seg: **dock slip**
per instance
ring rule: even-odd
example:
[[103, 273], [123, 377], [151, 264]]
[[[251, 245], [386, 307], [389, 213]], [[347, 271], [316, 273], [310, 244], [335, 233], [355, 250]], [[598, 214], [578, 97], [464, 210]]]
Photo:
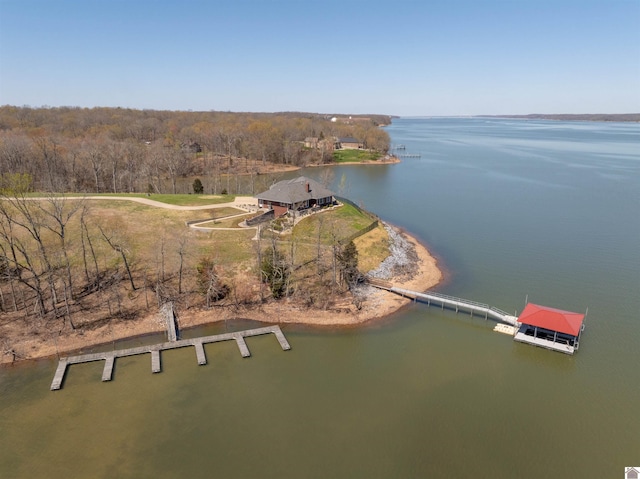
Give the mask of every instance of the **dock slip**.
[[204, 344], [232, 340], [236, 341], [242, 357], [250, 357], [250, 352], [245, 341], [246, 337], [262, 335], [273, 333], [276, 337], [282, 349], [286, 351], [292, 349], [278, 325], [266, 327], [216, 335], [180, 340], [175, 340], [158, 344], [105, 352], [60, 358], [50, 389], [53, 391], [61, 389], [68, 365], [103, 360], [105, 361], [102, 377], [102, 381], [108, 381], [112, 379], [113, 370], [116, 358], [151, 353], [152, 373], [161, 372], [161, 365], [160, 352], [164, 350], [175, 349], [190, 346], [195, 346], [197, 363], [204, 366], [207, 362], [204, 348]]

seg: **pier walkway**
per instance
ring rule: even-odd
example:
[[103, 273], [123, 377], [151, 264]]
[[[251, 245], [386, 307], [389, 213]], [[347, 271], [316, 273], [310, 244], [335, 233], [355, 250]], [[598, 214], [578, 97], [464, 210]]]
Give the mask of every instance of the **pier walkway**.
[[151, 368], [153, 373], [161, 373], [161, 362], [160, 355], [161, 351], [191, 346], [195, 347], [198, 365], [205, 365], [207, 362], [204, 348], [204, 344], [230, 340], [235, 340], [242, 356], [247, 358], [251, 355], [244, 338], [273, 333], [276, 337], [282, 349], [286, 351], [292, 349], [278, 325], [235, 332], [189, 339], [175, 340], [158, 344], [118, 350], [68, 357], [60, 359], [50, 388], [52, 391], [61, 389], [68, 365], [103, 360], [105, 361], [102, 377], [102, 381], [108, 381], [112, 379], [113, 370], [116, 358], [151, 353]]
[[482, 316], [486, 319], [490, 318], [515, 326], [517, 322], [517, 317], [499, 309], [485, 304], [464, 299], [433, 292], [423, 293], [395, 287], [388, 283], [382, 281], [369, 279], [368, 283], [372, 286], [390, 291], [400, 295], [424, 302], [428, 305], [435, 304], [445, 308], [452, 309], [458, 312], [462, 310], [470, 313], [471, 317], [475, 314]]

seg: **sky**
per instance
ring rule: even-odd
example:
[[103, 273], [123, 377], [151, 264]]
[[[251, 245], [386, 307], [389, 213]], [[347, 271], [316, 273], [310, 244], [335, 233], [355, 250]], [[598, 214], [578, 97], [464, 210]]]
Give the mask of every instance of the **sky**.
[[640, 0], [181, 0], [0, 0], [0, 105], [111, 107], [165, 110], [280, 112], [287, 111], [357, 114], [373, 113], [406, 116], [553, 113], [640, 113]]

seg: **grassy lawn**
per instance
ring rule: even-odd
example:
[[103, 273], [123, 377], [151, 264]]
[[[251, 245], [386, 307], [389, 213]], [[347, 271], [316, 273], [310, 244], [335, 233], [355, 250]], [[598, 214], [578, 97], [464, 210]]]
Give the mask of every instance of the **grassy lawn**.
[[336, 163], [340, 163], [372, 161], [377, 161], [382, 155], [381, 153], [372, 151], [362, 150], [357, 150], [337, 150], [333, 152], [334, 159]]
[[389, 240], [388, 233], [381, 224], [377, 228], [362, 236], [355, 239], [354, 242], [358, 251], [358, 266], [361, 272], [366, 273], [378, 267], [382, 261], [389, 256]]
[[209, 232], [195, 232], [198, 239], [197, 247], [193, 251], [197, 252], [194, 256], [198, 258], [207, 256], [213, 258], [216, 263], [226, 266], [231, 270], [235, 270], [248, 263], [254, 263], [256, 255], [254, 245], [252, 239], [255, 235], [255, 230], [240, 229], [236, 231], [221, 230]]
[[[152, 194], [148, 195], [144, 193], [118, 193], [80, 194], [74, 193], [63, 195], [69, 197], [86, 197], [90, 196], [111, 197], [122, 197], [145, 198], [168, 204], [180, 206], [198, 206], [214, 204], [221, 204], [234, 201], [236, 195], [214, 195], [168, 194]], [[46, 197], [47, 193], [31, 193], [29, 197]]]
[[[124, 237], [129, 251], [141, 263], [146, 263], [148, 268], [155, 268], [162, 241], [166, 243], [167, 256], [176, 261], [177, 241], [184, 236], [189, 238], [189, 252], [186, 263], [192, 268], [199, 259], [206, 256], [214, 258], [217, 263], [232, 267], [236, 264], [251, 260], [254, 256], [252, 239], [256, 230], [197, 232], [187, 227], [185, 222], [216, 217], [226, 210], [226, 215], [240, 213], [237, 209], [231, 208], [191, 211], [175, 211], [134, 203], [118, 201], [92, 201], [90, 213], [91, 217], [111, 231], [116, 231]], [[232, 222], [236, 220], [240, 222], [243, 218], [233, 218], [227, 227], [233, 227]], [[223, 223], [215, 226], [223, 227]]]
[[293, 238], [299, 241], [317, 241], [318, 233], [320, 233], [321, 242], [325, 244], [332, 244], [334, 237], [338, 239], [347, 238], [358, 231], [368, 226], [372, 223], [372, 219], [356, 207], [345, 203], [339, 208], [315, 214], [304, 219], [297, 224], [293, 231]]

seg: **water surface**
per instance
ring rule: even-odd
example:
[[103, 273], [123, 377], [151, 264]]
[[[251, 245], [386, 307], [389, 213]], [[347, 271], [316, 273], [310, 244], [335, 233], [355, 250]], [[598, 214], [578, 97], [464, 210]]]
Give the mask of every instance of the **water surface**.
[[[492, 331], [493, 322], [415, 304], [386, 320], [353, 329], [282, 328], [294, 349], [284, 353], [272, 335], [246, 339], [253, 357], [243, 360], [233, 342], [206, 345], [209, 365], [198, 367], [193, 348], [162, 353], [163, 373], [151, 375], [149, 356], [117, 359], [113, 382], [101, 383], [102, 363], [70, 366], [63, 390], [49, 392], [56, 361], [41, 361], [0, 371], [0, 478], [132, 477], [303, 477], [307, 478], [488, 477], [614, 477], [640, 461], [640, 379], [638, 349], [640, 342], [640, 126], [635, 124], [462, 119], [398, 119], [388, 129], [394, 144], [406, 144], [406, 152], [422, 155], [397, 165], [335, 167], [335, 189], [344, 175], [347, 196], [392, 223], [401, 226], [429, 245], [449, 273], [439, 291], [487, 303], [508, 311], [521, 311], [525, 300], [569, 310], [588, 311], [587, 328], [575, 357], [520, 344]], [[239, 321], [200, 329], [190, 334], [212, 334], [256, 325]], [[313, 168], [302, 173], [319, 178], [322, 172]]]

